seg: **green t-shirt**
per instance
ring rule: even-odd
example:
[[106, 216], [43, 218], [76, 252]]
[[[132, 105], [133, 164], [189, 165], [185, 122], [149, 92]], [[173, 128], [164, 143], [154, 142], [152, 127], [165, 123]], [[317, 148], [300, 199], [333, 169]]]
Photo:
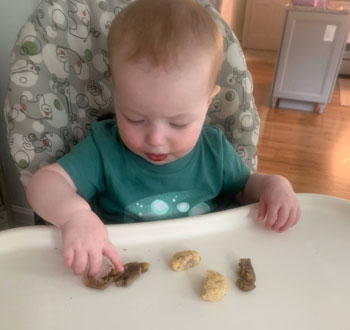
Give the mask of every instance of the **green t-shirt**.
[[197, 215], [214, 211], [217, 206], [216, 199], [219, 195], [228, 194], [232, 196], [243, 190], [249, 176], [250, 171], [242, 161], [221, 130], [211, 125], [205, 125], [197, 143], [191, 152], [183, 157], [173, 162], [162, 165], [156, 165], [131, 152], [124, 144], [120, 138], [115, 120], [108, 120], [101, 122], [97, 122], [92, 125], [91, 134], [57, 162], [67, 171], [74, 182], [80, 195], [85, 199], [91, 201], [92, 208], [105, 223], [121, 223], [176, 218]]

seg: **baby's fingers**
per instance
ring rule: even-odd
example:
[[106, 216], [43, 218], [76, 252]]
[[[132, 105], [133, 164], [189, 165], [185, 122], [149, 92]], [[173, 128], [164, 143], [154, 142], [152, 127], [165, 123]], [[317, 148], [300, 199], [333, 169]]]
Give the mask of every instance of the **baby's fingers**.
[[290, 218], [290, 210], [285, 207], [283, 207], [279, 210], [278, 215], [276, 221], [272, 227], [272, 229], [276, 231], [280, 231], [281, 228], [287, 224]]
[[63, 255], [64, 259], [64, 263], [67, 268], [71, 268], [74, 258], [74, 250], [70, 248], [64, 248], [64, 252]]
[[103, 251], [104, 256], [105, 256], [110, 259], [110, 260], [117, 270], [122, 271], [124, 271], [124, 267], [122, 262], [117, 251], [114, 246], [110, 243], [105, 247], [105, 248]]
[[99, 271], [101, 269], [102, 263], [102, 253], [103, 252], [94, 250], [89, 252], [89, 266], [90, 264], [88, 276], [91, 277], [95, 276]]
[[258, 207], [258, 216], [257, 221], [261, 222], [262, 221], [265, 219], [266, 214], [267, 206], [264, 200], [260, 200]]
[[296, 225], [299, 220], [301, 215], [301, 211], [300, 208], [296, 208], [298, 209], [293, 209], [290, 213], [288, 220], [286, 223], [286, 224], [279, 228], [278, 232], [282, 232], [295, 225]]
[[269, 229], [271, 229], [275, 223], [277, 219], [278, 211], [278, 209], [270, 206], [270, 207], [267, 208], [266, 218], [265, 227]]
[[73, 264], [73, 271], [74, 271], [76, 275], [78, 275], [82, 274], [85, 270], [87, 266], [88, 260], [88, 255], [86, 251], [84, 250], [78, 249], [80, 250], [75, 250], [75, 252]]

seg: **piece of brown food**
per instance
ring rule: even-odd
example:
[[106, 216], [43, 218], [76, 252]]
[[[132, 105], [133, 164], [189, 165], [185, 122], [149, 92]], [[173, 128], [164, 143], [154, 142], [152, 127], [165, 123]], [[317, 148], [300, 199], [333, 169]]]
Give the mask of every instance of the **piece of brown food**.
[[132, 262], [125, 265], [124, 264], [125, 271], [123, 272], [119, 272], [115, 270], [115, 275], [111, 275], [113, 276], [113, 281], [115, 282], [116, 286], [123, 287], [131, 285], [141, 274], [147, 272], [150, 266], [150, 264], [145, 262], [140, 263], [136, 262]]
[[85, 285], [88, 287], [96, 289], [105, 289], [109, 286], [112, 281], [112, 278], [106, 279], [107, 276], [104, 276], [101, 280], [91, 277], [86, 279], [85, 281]]
[[249, 291], [253, 290], [256, 286], [255, 285], [256, 277], [255, 272], [251, 263], [251, 258], [246, 258], [248, 259], [240, 259], [239, 264], [239, 274], [240, 278], [238, 279], [237, 284], [240, 289], [244, 291]]
[[115, 282], [116, 286], [122, 287], [123, 286], [128, 286], [132, 284], [141, 274], [147, 272], [150, 266], [150, 264], [146, 262], [132, 262], [124, 265], [124, 272], [121, 272], [113, 268], [108, 274], [104, 276], [99, 280], [95, 278], [89, 278], [84, 282], [87, 287], [98, 289], [104, 289], [108, 287], [112, 282]]

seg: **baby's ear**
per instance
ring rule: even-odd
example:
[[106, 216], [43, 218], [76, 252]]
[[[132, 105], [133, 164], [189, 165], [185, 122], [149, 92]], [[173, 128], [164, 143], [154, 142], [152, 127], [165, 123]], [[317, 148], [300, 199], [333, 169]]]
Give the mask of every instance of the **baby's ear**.
[[218, 94], [221, 88], [219, 85], [215, 85], [213, 88], [213, 89], [210, 95], [209, 103], [211, 103], [212, 99]]

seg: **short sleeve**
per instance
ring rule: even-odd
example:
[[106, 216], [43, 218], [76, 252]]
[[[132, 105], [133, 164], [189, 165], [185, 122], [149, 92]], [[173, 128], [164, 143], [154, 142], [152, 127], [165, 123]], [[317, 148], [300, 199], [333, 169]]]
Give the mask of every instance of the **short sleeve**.
[[223, 192], [226, 193], [233, 194], [233, 195], [243, 191], [246, 184], [250, 175], [250, 169], [246, 166], [233, 147], [225, 137], [226, 136], [222, 135], [223, 159]]
[[105, 189], [103, 168], [101, 156], [92, 134], [91, 134], [77, 145], [67, 154], [58, 160], [58, 162], [65, 170], [69, 175], [77, 187], [79, 195], [86, 200], [91, 199], [97, 192], [101, 192]]

